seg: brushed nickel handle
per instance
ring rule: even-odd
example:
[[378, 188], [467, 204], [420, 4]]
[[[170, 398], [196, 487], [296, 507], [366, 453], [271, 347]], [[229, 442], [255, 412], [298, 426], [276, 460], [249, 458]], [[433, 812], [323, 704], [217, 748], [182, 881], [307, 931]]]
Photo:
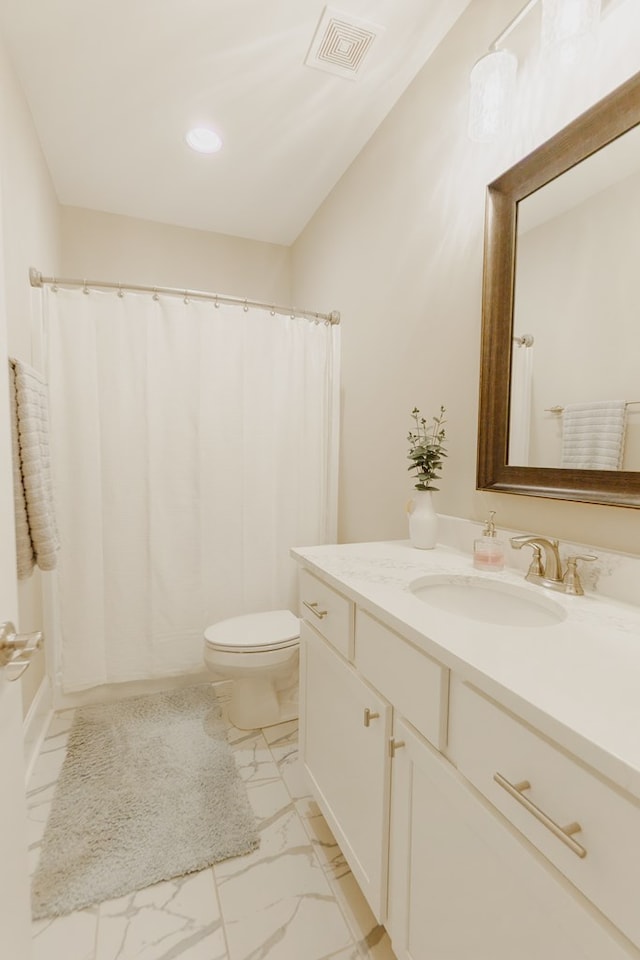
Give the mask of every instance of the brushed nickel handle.
[[12, 622], [2, 622], [0, 626], [0, 667], [7, 667], [7, 680], [17, 680], [28, 666], [33, 654], [42, 647], [44, 640], [43, 633], [39, 631], [29, 633], [17, 634]]
[[389, 748], [389, 755], [392, 759], [395, 755], [395, 751], [406, 746], [406, 742], [401, 740], [397, 740], [393, 737], [390, 737], [388, 746]]
[[315, 615], [318, 619], [322, 619], [328, 614], [328, 610], [318, 610], [319, 602], [311, 602], [303, 601], [303, 605]]
[[368, 707], [364, 709], [364, 715], [363, 722], [365, 727], [370, 727], [370, 720], [376, 719], [380, 717], [380, 713], [371, 711]]
[[579, 823], [573, 822], [563, 827], [558, 824], [528, 798], [524, 796], [522, 791], [530, 789], [531, 785], [529, 781], [523, 781], [513, 784], [496, 771], [493, 777], [494, 781], [519, 803], [569, 848], [575, 854], [580, 858], [586, 857], [587, 851], [583, 846], [573, 839], [573, 835], [582, 829]]
[[585, 594], [577, 568], [577, 561], [595, 561], [599, 558], [595, 555], [574, 555], [567, 557], [567, 569], [562, 579], [565, 586], [565, 592], [568, 594], [581, 596]]

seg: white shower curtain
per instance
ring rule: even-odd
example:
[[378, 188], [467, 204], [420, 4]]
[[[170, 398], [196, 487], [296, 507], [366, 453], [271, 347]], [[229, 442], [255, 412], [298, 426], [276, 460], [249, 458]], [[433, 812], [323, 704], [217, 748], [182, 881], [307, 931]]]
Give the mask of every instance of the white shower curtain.
[[339, 361], [339, 327], [250, 308], [143, 294], [60, 289], [45, 292], [45, 327], [48, 349], [54, 491], [61, 544], [58, 578], [58, 684], [67, 693], [106, 683], [164, 677], [198, 671], [202, 664], [203, 629], [219, 619], [256, 611], [295, 606], [295, 567], [288, 554], [291, 546], [336, 540]]

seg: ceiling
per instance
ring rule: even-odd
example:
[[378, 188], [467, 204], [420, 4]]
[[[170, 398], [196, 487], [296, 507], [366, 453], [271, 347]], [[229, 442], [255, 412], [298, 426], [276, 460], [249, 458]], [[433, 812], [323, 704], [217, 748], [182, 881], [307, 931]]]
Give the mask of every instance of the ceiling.
[[[0, 20], [11, 57], [28, 101], [60, 203], [286, 245], [291, 244], [466, 6], [470, 0], [335, 0], [328, 11], [339, 24], [346, 16], [363, 20], [374, 39], [349, 79], [304, 64], [325, 5], [321, 0], [0, 0]], [[183, 140], [190, 126], [213, 125], [225, 141], [221, 152], [210, 156], [195, 154]], [[343, 33], [338, 53], [347, 49]]]

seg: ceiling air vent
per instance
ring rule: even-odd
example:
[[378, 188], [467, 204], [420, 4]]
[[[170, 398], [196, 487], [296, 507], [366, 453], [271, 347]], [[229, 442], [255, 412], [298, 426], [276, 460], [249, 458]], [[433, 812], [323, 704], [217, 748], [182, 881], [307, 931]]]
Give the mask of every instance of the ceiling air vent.
[[382, 32], [382, 28], [367, 21], [353, 18], [327, 5], [324, 10], [317, 27], [305, 61], [306, 65], [349, 79], [356, 79], [357, 74], [377, 35]]

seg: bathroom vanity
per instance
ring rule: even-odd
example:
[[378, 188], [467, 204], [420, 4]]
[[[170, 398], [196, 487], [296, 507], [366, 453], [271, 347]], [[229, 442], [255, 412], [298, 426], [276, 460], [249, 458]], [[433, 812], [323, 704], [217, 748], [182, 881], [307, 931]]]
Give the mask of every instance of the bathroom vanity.
[[[398, 960], [627, 960], [640, 957], [640, 610], [596, 596], [566, 597], [527, 583], [518, 569], [489, 575], [472, 570], [471, 556], [446, 546], [422, 552], [403, 542], [298, 548], [292, 552], [299, 564], [301, 632], [300, 751], [313, 793], [377, 919], [387, 927]], [[462, 598], [486, 589], [498, 592], [495, 617], [491, 599], [477, 609], [457, 596]], [[527, 602], [543, 611], [539, 620], [527, 615]], [[424, 584], [445, 587], [430, 595]]]

